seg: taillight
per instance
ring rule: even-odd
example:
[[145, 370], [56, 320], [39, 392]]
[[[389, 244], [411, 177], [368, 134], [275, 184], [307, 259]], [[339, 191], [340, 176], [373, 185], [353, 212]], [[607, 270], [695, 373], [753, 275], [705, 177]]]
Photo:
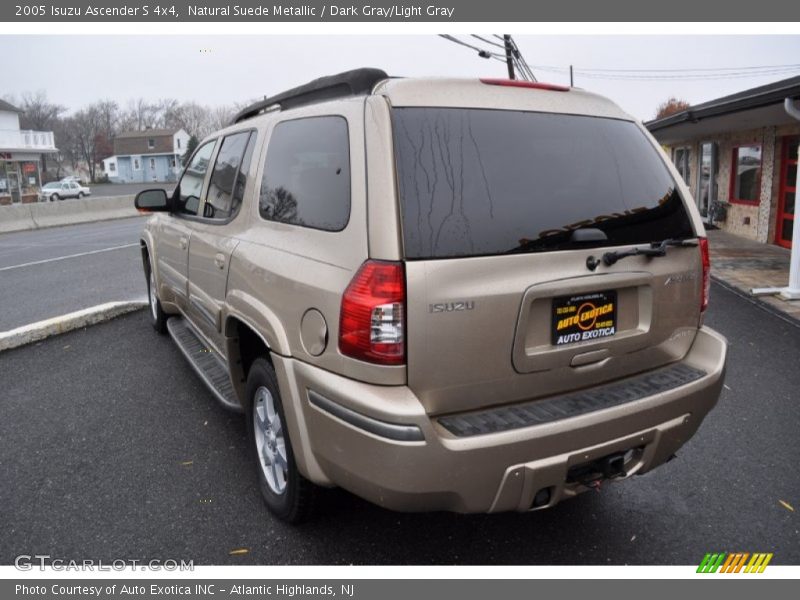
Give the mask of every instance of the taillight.
[[707, 238], [699, 238], [699, 245], [701, 254], [702, 270], [702, 283], [701, 314], [707, 309], [709, 301], [710, 289], [710, 259], [708, 242]]
[[523, 80], [517, 80], [497, 78], [481, 78], [480, 80], [483, 84], [533, 89], [537, 89], [564, 92], [570, 91], [570, 87], [542, 82], [534, 82]]
[[405, 362], [405, 277], [403, 263], [368, 260], [360, 268], [346, 289], [342, 299], [339, 332], [339, 349], [342, 354], [365, 361], [387, 365], [399, 365]]

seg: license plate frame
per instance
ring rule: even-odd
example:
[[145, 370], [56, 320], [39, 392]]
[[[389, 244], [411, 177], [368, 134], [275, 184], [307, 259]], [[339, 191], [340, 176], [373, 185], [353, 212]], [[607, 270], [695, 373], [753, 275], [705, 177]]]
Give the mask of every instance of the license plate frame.
[[617, 334], [618, 307], [616, 290], [605, 290], [596, 292], [556, 297], [552, 299], [551, 322], [551, 342], [553, 346], [561, 347], [566, 345], [609, 338]]

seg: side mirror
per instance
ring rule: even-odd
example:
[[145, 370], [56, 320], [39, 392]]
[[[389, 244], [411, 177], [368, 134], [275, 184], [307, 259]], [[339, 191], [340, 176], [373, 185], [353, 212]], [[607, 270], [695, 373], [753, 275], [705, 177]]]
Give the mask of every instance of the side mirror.
[[138, 193], [135, 198], [135, 206], [139, 211], [147, 213], [152, 212], [166, 212], [171, 210], [170, 203], [166, 191], [162, 189], [151, 189], [145, 190]]

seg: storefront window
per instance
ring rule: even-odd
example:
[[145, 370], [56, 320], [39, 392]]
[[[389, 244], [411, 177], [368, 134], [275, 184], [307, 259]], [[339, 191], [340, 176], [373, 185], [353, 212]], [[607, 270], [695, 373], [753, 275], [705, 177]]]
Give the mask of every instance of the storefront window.
[[689, 160], [690, 149], [687, 147], [681, 147], [679, 148], [675, 148], [673, 156], [673, 162], [675, 165], [677, 170], [687, 185], [690, 181]]
[[32, 161], [21, 162], [21, 182], [20, 180], [23, 195], [37, 194], [40, 186], [38, 163]]
[[6, 170], [6, 165], [5, 161], [0, 161], [0, 202], [2, 202], [2, 199], [10, 197], [8, 181]]
[[698, 159], [697, 190], [696, 201], [700, 212], [703, 217], [707, 217], [710, 205], [717, 200], [717, 190], [716, 177], [718, 168], [717, 161], [717, 143], [702, 143], [700, 147], [700, 151]]
[[733, 151], [730, 198], [732, 202], [755, 204], [759, 203], [762, 162], [762, 150], [760, 145], [736, 146]]

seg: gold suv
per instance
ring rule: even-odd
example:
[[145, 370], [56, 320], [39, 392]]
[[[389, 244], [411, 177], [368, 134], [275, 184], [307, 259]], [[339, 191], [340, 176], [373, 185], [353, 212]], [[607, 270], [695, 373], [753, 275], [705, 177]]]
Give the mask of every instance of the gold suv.
[[152, 214], [140, 239], [154, 328], [168, 332], [222, 405], [245, 413], [263, 499], [277, 516], [293, 523], [309, 515], [316, 486], [339, 486], [384, 507], [406, 511], [500, 512], [542, 509], [598, 485], [648, 471], [670, 459], [693, 434], [718, 399], [724, 376], [726, 340], [702, 324], [709, 293], [709, 253], [703, 225], [686, 186], [647, 130], [608, 99], [574, 88], [509, 80], [391, 78], [377, 69], [361, 69], [313, 81], [242, 110], [233, 124], [201, 141], [170, 198], [162, 189], [139, 193], [136, 206]]

